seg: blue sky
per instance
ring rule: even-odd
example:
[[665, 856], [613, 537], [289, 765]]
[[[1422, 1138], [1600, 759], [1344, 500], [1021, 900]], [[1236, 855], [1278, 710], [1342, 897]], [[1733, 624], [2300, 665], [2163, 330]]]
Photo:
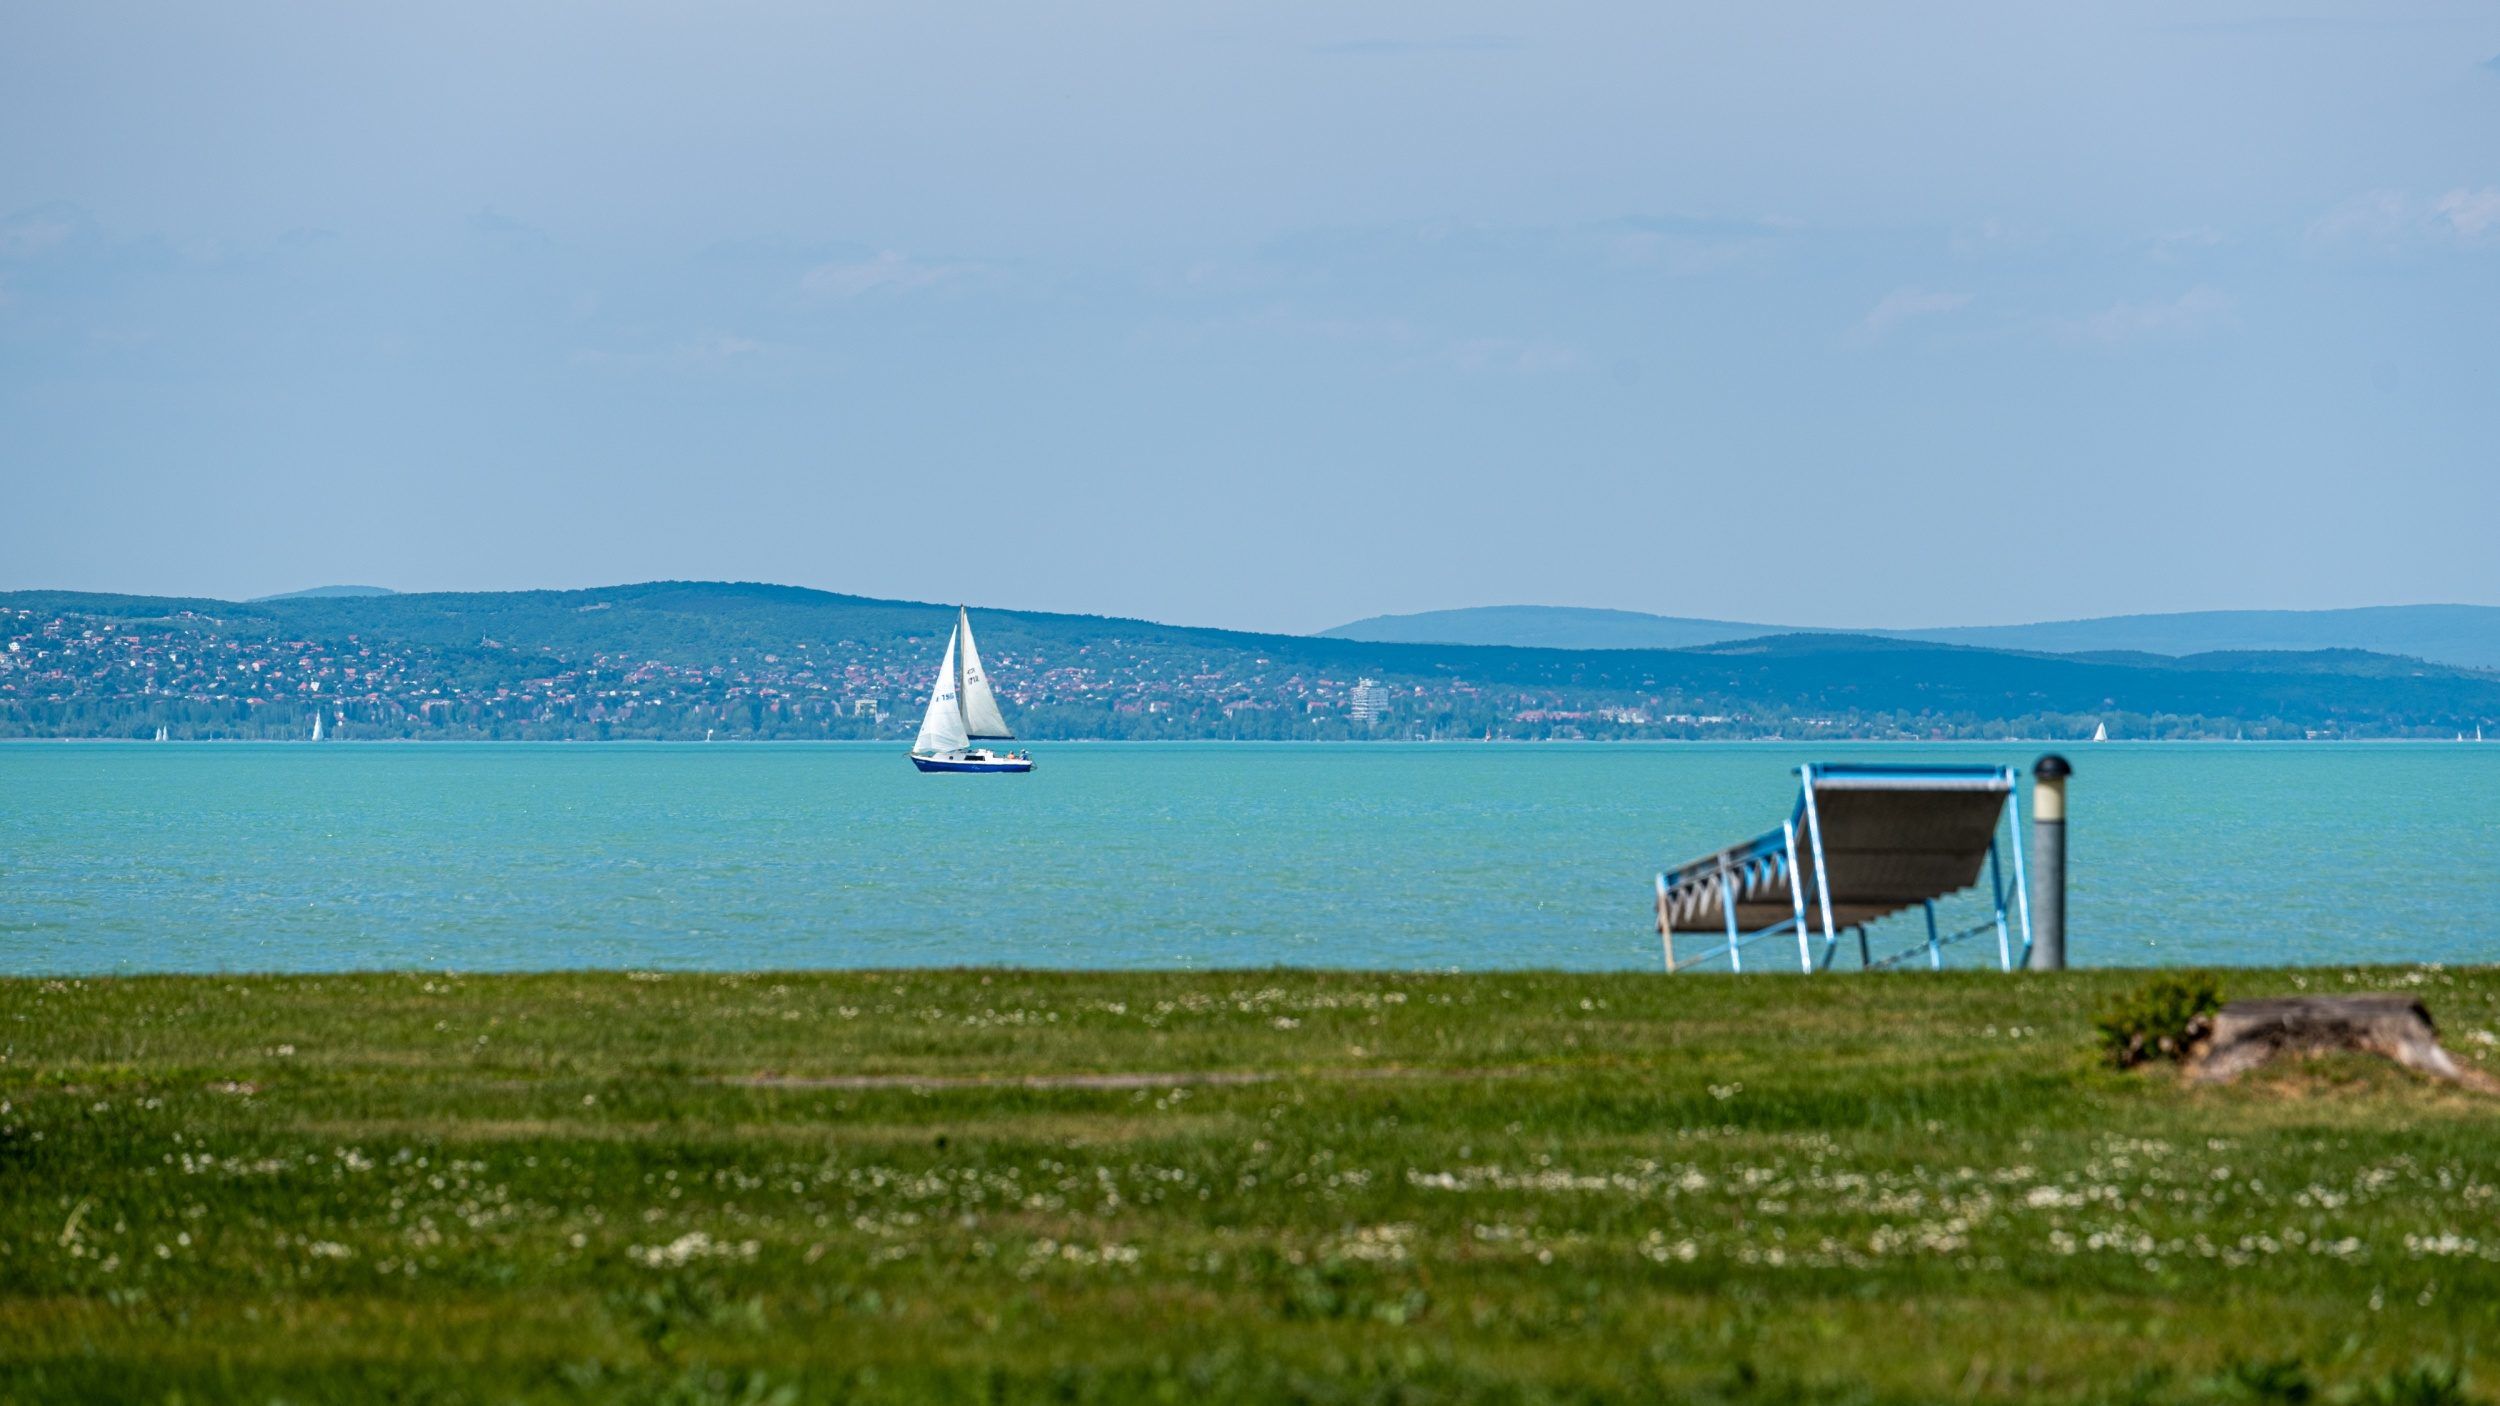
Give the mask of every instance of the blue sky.
[[96, 5], [0, 9], [0, 584], [243, 596], [338, 580], [427, 589], [586, 585], [665, 577], [768, 579], [856, 592], [1299, 631], [1381, 611], [1532, 601], [1833, 625], [1975, 623], [2163, 609], [2500, 600], [2500, 7], [2484, 4], [2003, 6], [1299, 5], [1069, 7]]

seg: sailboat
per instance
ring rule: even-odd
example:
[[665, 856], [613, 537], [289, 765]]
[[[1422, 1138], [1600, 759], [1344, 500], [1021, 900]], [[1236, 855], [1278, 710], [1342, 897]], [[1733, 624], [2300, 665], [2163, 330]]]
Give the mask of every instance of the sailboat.
[[2108, 740], [2108, 733], [2105, 722], [2096, 725], [2095, 732], [2090, 740], [2096, 742], [2103, 742]]
[[156, 731], [154, 740], [160, 742], [164, 742], [169, 740], [168, 730], [166, 726], [160, 725]]
[[317, 742], [323, 740], [324, 734], [323, 715], [317, 708], [314, 713], [310, 740]]
[[974, 740], [1013, 740], [980, 661], [966, 612], [959, 607], [959, 617], [940, 666], [926, 714], [911, 753], [912, 763], [923, 772], [1025, 773], [1033, 769], [1031, 757], [970, 747]]

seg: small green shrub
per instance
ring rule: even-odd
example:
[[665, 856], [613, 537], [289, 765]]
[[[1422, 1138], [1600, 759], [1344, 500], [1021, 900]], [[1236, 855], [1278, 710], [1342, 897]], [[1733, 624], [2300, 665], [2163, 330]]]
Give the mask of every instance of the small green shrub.
[[2424, 1362], [2410, 1368], [2394, 1370], [2376, 1381], [2365, 1384], [2357, 1398], [2366, 1406], [2469, 1406], [2473, 1399], [2461, 1369], [2439, 1362]]
[[2217, 1402], [2247, 1403], [2251, 1406], [2308, 1406], [2318, 1395], [2317, 1384], [2297, 1356], [2260, 1359], [2235, 1359], [2207, 1385], [2205, 1397]]
[[2127, 1069], [2156, 1059], [2179, 1062], [2211, 1033], [2213, 1015], [2221, 1006], [2216, 984], [2206, 977], [2162, 977], [2105, 1006], [2096, 1023], [2104, 1053], [2116, 1068]]

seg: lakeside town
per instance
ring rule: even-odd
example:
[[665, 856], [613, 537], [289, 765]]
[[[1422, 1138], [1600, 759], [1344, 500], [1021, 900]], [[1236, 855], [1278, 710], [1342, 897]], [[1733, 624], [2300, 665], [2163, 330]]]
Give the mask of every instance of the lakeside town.
[[[984, 640], [991, 677], [1027, 739], [1277, 740], [2162, 739], [2302, 740], [2463, 735], [2500, 707], [2500, 679], [2356, 652], [2211, 668], [1814, 636], [1747, 642], [1706, 651], [1567, 651], [1388, 645], [1000, 611]], [[772, 588], [693, 583], [572, 592], [273, 605], [35, 594], [0, 598], [0, 737], [191, 740], [312, 738], [360, 740], [908, 740], [944, 646], [943, 615], [926, 607]]]
[[[737, 654], [704, 665], [602, 651], [571, 659], [490, 639], [458, 650], [358, 637], [324, 640], [235, 631], [197, 610], [138, 620], [18, 609], [0, 611], [0, 735], [151, 736], [161, 726], [169, 739], [307, 736], [318, 714], [326, 737], [531, 739], [725, 736], [856, 739], [910, 736], [934, 655], [865, 640]], [[1772, 718], [1662, 709], [1656, 700], [1594, 700], [1582, 692], [1491, 689], [1459, 680], [1394, 686], [1358, 673], [1341, 676], [1256, 658], [1246, 672], [1226, 662], [1180, 659], [1165, 647], [1077, 645], [1049, 656], [1009, 649], [991, 655], [1000, 691], [1044, 735], [1273, 738], [1505, 736], [1571, 738], [1679, 730], [1697, 735], [1753, 733]]]

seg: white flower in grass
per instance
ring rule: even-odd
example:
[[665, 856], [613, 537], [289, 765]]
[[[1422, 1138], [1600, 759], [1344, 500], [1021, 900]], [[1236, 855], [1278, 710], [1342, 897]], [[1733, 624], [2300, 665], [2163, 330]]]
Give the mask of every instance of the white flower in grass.
[[678, 1268], [701, 1258], [724, 1258], [753, 1259], [760, 1249], [760, 1243], [753, 1240], [732, 1244], [715, 1240], [704, 1231], [690, 1231], [665, 1245], [628, 1247], [628, 1257], [650, 1268]]
[[1413, 1224], [1393, 1223], [1358, 1228], [1350, 1234], [1340, 1237], [1328, 1247], [1328, 1252], [1342, 1259], [1371, 1263], [1402, 1263], [1411, 1257], [1410, 1242], [1417, 1231]]

